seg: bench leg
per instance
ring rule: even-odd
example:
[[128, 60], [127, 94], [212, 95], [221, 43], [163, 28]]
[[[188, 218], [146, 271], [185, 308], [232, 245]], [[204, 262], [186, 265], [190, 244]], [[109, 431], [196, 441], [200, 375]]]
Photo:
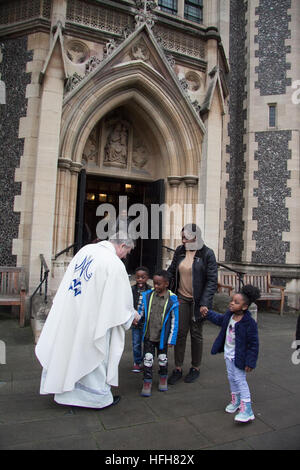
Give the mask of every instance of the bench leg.
[[280, 313], [281, 317], [283, 315], [284, 301], [284, 296], [282, 296], [280, 303]]
[[20, 327], [24, 327], [25, 325], [25, 295], [21, 295], [20, 313], [20, 317], [19, 321]]

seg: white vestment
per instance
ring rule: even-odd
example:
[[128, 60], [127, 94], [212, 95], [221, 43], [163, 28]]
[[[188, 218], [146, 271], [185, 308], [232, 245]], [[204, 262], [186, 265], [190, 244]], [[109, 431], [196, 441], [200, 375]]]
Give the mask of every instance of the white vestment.
[[59, 403], [85, 407], [102, 408], [112, 403], [113, 399], [109, 386], [118, 386], [118, 365], [124, 349], [125, 332], [131, 325], [134, 315], [132, 292], [125, 266], [118, 257], [112, 243], [105, 241], [96, 244], [91, 244], [84, 247], [73, 258], [61, 282], [35, 350], [38, 359], [43, 367], [40, 394], [55, 394], [55, 400]]

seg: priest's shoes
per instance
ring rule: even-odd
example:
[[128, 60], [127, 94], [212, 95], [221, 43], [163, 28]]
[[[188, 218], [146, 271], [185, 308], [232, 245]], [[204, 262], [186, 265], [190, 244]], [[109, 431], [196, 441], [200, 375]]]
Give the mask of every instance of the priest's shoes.
[[117, 405], [120, 402], [121, 398], [121, 396], [119, 395], [115, 395], [117, 396], [113, 396], [113, 401], [110, 405], [106, 405], [108, 406], [101, 408], [104, 409]]

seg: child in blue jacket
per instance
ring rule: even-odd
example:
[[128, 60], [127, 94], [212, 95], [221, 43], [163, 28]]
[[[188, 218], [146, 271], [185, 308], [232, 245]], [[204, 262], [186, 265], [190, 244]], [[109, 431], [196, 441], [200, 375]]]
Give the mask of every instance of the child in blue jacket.
[[144, 322], [143, 340], [144, 342], [144, 380], [141, 395], [145, 397], [151, 396], [152, 380], [152, 370], [156, 349], [158, 357], [160, 379], [158, 389], [163, 392], [168, 390], [167, 384], [168, 368], [168, 346], [175, 346], [177, 337], [179, 312], [177, 296], [168, 289], [169, 283], [169, 276], [167, 271], [162, 270], [154, 274], [153, 279], [153, 284], [154, 288], [143, 293], [143, 299], [141, 307], [139, 309], [139, 313], [143, 312], [145, 317]]
[[211, 353], [214, 354], [224, 352], [232, 399], [231, 403], [226, 407], [225, 411], [229, 413], [234, 413], [239, 409], [239, 413], [235, 416], [235, 421], [240, 422], [247, 422], [255, 419], [251, 404], [251, 397], [245, 374], [252, 371], [256, 366], [259, 347], [258, 332], [257, 325], [248, 309], [252, 302], [256, 301], [260, 295], [259, 289], [250, 285], [245, 285], [240, 292], [234, 295], [229, 305], [229, 309], [224, 315], [216, 313], [210, 310], [206, 310], [203, 314], [206, 318], [217, 325], [221, 326], [221, 330], [213, 345]]

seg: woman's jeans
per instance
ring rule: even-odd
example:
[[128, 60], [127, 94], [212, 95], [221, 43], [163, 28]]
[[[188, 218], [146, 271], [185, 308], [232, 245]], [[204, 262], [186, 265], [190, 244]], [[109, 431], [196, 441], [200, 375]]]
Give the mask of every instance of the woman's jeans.
[[140, 365], [143, 361], [142, 342], [143, 332], [143, 328], [132, 328], [132, 341], [133, 353], [134, 363]]
[[199, 368], [202, 360], [203, 340], [202, 332], [203, 326], [203, 322], [197, 322], [193, 320], [194, 316], [194, 306], [193, 301], [183, 297], [179, 293], [178, 297], [179, 303], [179, 325], [177, 339], [174, 352], [175, 354], [175, 366], [181, 368], [183, 364], [184, 360], [187, 336], [189, 331], [191, 336], [191, 351], [192, 367]]
[[246, 371], [238, 368], [235, 366], [234, 361], [227, 358], [225, 358], [226, 365], [227, 369], [227, 373], [231, 391], [231, 393], [240, 394], [241, 401], [247, 402], [251, 402], [251, 397], [249, 387], [247, 383], [246, 376]]

